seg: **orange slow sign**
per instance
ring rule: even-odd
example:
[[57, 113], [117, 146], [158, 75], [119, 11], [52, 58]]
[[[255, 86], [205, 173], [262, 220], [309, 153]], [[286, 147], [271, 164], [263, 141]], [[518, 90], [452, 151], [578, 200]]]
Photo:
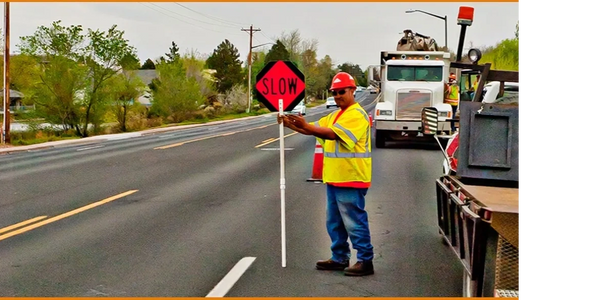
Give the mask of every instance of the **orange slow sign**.
[[266, 106], [270, 111], [274, 112], [279, 111], [279, 99], [283, 100], [284, 111], [291, 111], [298, 103], [304, 99], [305, 95], [305, 87], [304, 76], [296, 66], [292, 62], [279, 60], [269, 62], [258, 74], [255, 88], [257, 92], [258, 100]]

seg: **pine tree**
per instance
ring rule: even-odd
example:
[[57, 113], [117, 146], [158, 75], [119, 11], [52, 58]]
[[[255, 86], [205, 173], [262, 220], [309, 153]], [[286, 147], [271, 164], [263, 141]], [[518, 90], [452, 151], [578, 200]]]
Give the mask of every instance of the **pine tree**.
[[206, 61], [207, 67], [216, 71], [214, 76], [217, 80], [216, 84], [218, 92], [223, 93], [237, 84], [243, 84], [244, 75], [242, 72], [242, 61], [239, 60], [239, 53], [237, 48], [226, 39], [217, 47]]
[[172, 41], [172, 45], [169, 49], [169, 53], [164, 54], [168, 57], [167, 63], [169, 63], [173, 62], [177, 60], [181, 57], [179, 53], [179, 49], [177, 45], [174, 41]]
[[267, 54], [265, 58], [265, 62], [275, 61], [280, 60], [290, 60], [290, 54], [287, 50], [283, 43], [279, 40], [277, 40], [275, 45], [272, 46], [270, 50]]

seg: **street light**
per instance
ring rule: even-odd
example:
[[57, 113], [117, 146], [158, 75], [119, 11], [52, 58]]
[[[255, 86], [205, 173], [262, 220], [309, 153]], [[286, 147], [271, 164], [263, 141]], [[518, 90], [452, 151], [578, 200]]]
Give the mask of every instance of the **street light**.
[[252, 88], [251, 84], [252, 66], [252, 49], [266, 45], [272, 44], [276, 44], [271, 42], [270, 43], [266, 43], [250, 47], [248, 59], [248, 107], [245, 113], [249, 113], [251, 109], [252, 101]]
[[435, 17], [444, 20], [445, 24], [445, 43], [446, 51], [448, 50], [447, 37], [447, 16], [442, 16], [444, 17], [435, 14], [420, 10], [416, 9], [410, 9], [412, 10], [407, 10], [406, 13], [410, 13], [419, 12]]

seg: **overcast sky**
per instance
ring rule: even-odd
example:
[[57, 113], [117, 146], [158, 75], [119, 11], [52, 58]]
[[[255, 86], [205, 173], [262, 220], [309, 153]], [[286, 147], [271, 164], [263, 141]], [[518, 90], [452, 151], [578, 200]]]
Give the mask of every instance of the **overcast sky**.
[[249, 46], [249, 34], [240, 30], [253, 24], [262, 31], [255, 33], [254, 45], [271, 42], [284, 31], [298, 30], [304, 39], [318, 39], [318, 58], [328, 54], [339, 64], [346, 62], [358, 64], [364, 69], [371, 64], [376, 64], [381, 50], [394, 50], [403, 30], [408, 29], [434, 37], [440, 46], [444, 46], [444, 21], [421, 13], [406, 14], [407, 9], [419, 9], [441, 16], [448, 15], [448, 45], [454, 52], [457, 47], [460, 28], [456, 23], [458, 7], [462, 5], [475, 7], [474, 23], [467, 31], [465, 47], [469, 46], [471, 41], [475, 46], [494, 45], [501, 40], [514, 37], [515, 26], [518, 20], [518, 3], [401, 3], [207, 3], [162, 3], [11, 3], [11, 52], [16, 51], [20, 36], [31, 35], [39, 25], [50, 25], [53, 20], [62, 20], [65, 25], [76, 24], [88, 28], [107, 30], [113, 23], [126, 32], [125, 36], [137, 50], [138, 55], [142, 61], [148, 58], [155, 59], [168, 51], [172, 41], [176, 42], [182, 52], [193, 49], [201, 53], [210, 53], [225, 39], [229, 39], [240, 51], [241, 59], [245, 60]]

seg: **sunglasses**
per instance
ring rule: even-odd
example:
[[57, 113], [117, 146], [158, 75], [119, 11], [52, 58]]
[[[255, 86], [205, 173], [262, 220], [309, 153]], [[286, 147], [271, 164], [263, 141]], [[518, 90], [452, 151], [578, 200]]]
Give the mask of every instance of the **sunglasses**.
[[331, 91], [332, 95], [335, 96], [340, 95], [344, 95], [346, 93], [346, 89], [338, 91]]

